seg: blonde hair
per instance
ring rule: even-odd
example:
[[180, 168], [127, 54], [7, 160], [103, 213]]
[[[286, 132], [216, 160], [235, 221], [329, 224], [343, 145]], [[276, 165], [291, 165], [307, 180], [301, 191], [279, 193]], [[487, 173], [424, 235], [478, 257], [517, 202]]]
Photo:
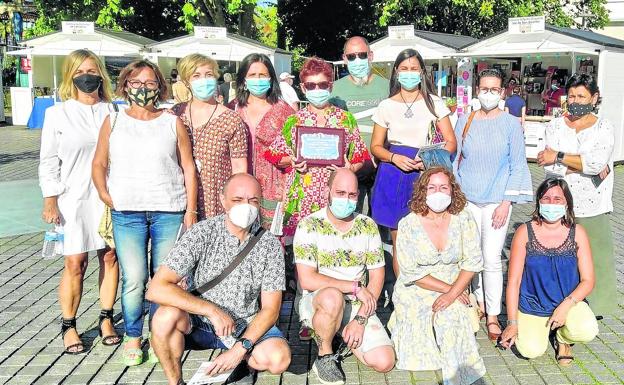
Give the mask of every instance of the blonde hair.
[[97, 67], [99, 74], [102, 78], [102, 83], [98, 90], [98, 94], [101, 100], [109, 103], [112, 99], [113, 93], [112, 91], [111, 82], [105, 67], [101, 59], [91, 51], [86, 49], [80, 49], [72, 52], [64, 59], [62, 70], [62, 81], [59, 88], [59, 94], [62, 100], [76, 99], [78, 96], [78, 91], [76, 87], [73, 83], [73, 78], [75, 73], [85, 60], [92, 59]]
[[215, 78], [219, 78], [219, 67], [217, 62], [213, 59], [205, 55], [197, 53], [193, 53], [195, 54], [190, 54], [184, 57], [179, 61], [177, 66], [179, 75], [182, 81], [189, 84], [191, 77], [197, 68], [202, 66], [207, 65], [211, 66], [214, 74]]

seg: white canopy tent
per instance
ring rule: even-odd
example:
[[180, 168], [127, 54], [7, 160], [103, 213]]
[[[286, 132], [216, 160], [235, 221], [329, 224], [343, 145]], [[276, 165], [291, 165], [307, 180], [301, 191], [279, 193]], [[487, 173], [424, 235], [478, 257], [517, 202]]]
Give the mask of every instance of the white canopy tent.
[[555, 66], [568, 69], [571, 74], [579, 71], [579, 61], [581, 57], [594, 60], [598, 67], [597, 79], [602, 101], [599, 110], [599, 115], [610, 120], [615, 129], [614, 161], [624, 160], [624, 93], [624, 73], [621, 68], [624, 61], [624, 41], [590, 31], [558, 27], [544, 24], [542, 17], [510, 19], [509, 29], [462, 48], [457, 56], [463, 57], [498, 58], [522, 57], [522, 66], [542, 61], [542, 67]]
[[62, 30], [43, 36], [25, 40], [19, 43], [26, 48], [6, 52], [14, 56], [26, 56], [30, 61], [31, 69], [28, 75], [28, 93], [22, 88], [11, 93], [17, 100], [12, 100], [14, 124], [25, 124], [29, 117], [32, 106], [32, 89], [36, 87], [49, 88], [55, 96], [61, 79], [61, 68], [64, 57], [73, 51], [79, 49], [88, 49], [102, 58], [105, 63], [107, 57], [124, 58], [132, 59], [140, 57], [146, 46], [155, 41], [135, 34], [123, 31], [114, 31], [94, 27], [94, 23], [68, 21], [62, 23]]
[[269, 47], [254, 40], [232, 33], [228, 33], [225, 28], [196, 26], [192, 34], [148, 45], [149, 53], [145, 54], [151, 60], [158, 63], [164, 73], [168, 73], [171, 69], [176, 67], [176, 60], [189, 54], [196, 53], [204, 54], [218, 61], [240, 62], [246, 56], [251, 53], [262, 53], [267, 55], [271, 60], [277, 74], [291, 71], [291, 64], [292, 54], [281, 49]]

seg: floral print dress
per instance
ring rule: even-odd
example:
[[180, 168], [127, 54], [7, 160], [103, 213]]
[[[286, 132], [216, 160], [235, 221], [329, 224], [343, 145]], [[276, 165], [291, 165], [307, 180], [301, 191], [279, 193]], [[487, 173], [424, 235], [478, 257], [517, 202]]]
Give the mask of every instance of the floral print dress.
[[[283, 233], [285, 237], [293, 237], [299, 220], [317, 211], [328, 204], [328, 190], [327, 183], [332, 170], [327, 167], [308, 167], [306, 173], [301, 173], [291, 168], [287, 169], [288, 175], [283, 194], [284, 216], [284, 226]], [[340, 129], [345, 131], [344, 153], [351, 164], [360, 163], [371, 158], [362, 139], [355, 119], [352, 114], [337, 107], [331, 106], [324, 110], [326, 122], [324, 127]], [[296, 148], [297, 126], [319, 127], [316, 114], [306, 108], [300, 110], [286, 120], [282, 132], [264, 154], [265, 158], [274, 165], [278, 164], [283, 157], [296, 157]]]
[[420, 221], [420, 216], [413, 213], [409, 214], [399, 222], [397, 240], [397, 256], [400, 272], [393, 294], [394, 311], [388, 324], [397, 354], [397, 368], [410, 371], [433, 370], [442, 370], [444, 385], [466, 385], [471, 384], [484, 375], [486, 370], [478, 351], [478, 345], [475, 339], [469, 317], [469, 307], [456, 301], [447, 308], [434, 314], [432, 310], [433, 303], [442, 294], [416, 286], [414, 282], [428, 275], [450, 284], [454, 283], [461, 270], [475, 272], [482, 271], [483, 263], [477, 226], [470, 213], [466, 209], [457, 215], [452, 215], [449, 225], [446, 249], [438, 251], [431, 241]]
[[198, 218], [201, 220], [221, 214], [225, 211], [220, 202], [219, 195], [226, 182], [232, 174], [232, 167], [231, 158], [247, 158], [247, 141], [245, 125], [241, 118], [233, 111], [227, 110], [199, 127], [193, 127], [188, 117], [187, 112], [188, 103], [181, 103], [172, 107], [170, 112], [180, 117], [187, 129], [192, 145], [193, 154], [199, 179], [198, 190]]

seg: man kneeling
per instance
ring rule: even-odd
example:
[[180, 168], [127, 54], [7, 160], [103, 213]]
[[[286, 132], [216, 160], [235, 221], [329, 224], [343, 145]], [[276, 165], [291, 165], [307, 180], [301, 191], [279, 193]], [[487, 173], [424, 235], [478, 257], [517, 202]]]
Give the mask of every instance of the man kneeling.
[[[343, 340], [361, 362], [379, 372], [388, 372], [394, 367], [395, 355], [392, 343], [375, 312], [378, 298], [384, 283], [384, 257], [381, 240], [375, 223], [366, 216], [354, 213], [358, 196], [358, 183], [355, 174], [347, 169], [337, 169], [329, 179], [329, 205], [301, 220], [294, 237], [294, 253], [298, 279], [303, 292], [299, 305], [299, 313], [302, 323], [311, 328], [318, 347], [318, 356], [312, 368], [322, 384], [344, 385], [346, 378], [332, 349], [332, 340], [339, 330]], [[366, 270], [368, 270], [369, 280], [366, 286]]]
[[[159, 306], [152, 319], [152, 343], [170, 385], [184, 384], [182, 379], [181, 358], [185, 349], [228, 349], [212, 361], [206, 373], [214, 375], [238, 368], [248, 369], [243, 360], [253, 369], [278, 374], [286, 370], [290, 362], [289, 347], [281, 332], [275, 325], [278, 319], [285, 282], [283, 251], [279, 242], [273, 235], [262, 230], [257, 219], [262, 189], [255, 178], [246, 174], [236, 174], [226, 184], [220, 199], [226, 213], [197, 223], [178, 241], [150, 283], [147, 298]], [[186, 277], [191, 278], [196, 295], [186, 291], [178, 284]], [[251, 383], [254, 377], [249, 371], [239, 383]]]

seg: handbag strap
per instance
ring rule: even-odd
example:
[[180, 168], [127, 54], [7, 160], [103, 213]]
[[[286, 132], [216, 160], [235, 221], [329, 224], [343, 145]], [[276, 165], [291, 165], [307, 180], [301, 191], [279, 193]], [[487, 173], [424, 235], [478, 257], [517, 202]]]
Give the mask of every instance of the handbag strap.
[[266, 230], [261, 227], [251, 238], [246, 245], [236, 256], [228, 266], [216, 277], [210, 281], [191, 291], [192, 295], [199, 296], [205, 293], [213, 288], [221, 282], [230, 274], [235, 270], [258, 242]]
[[472, 111], [468, 118], [466, 125], [464, 127], [462, 134], [461, 150], [459, 155], [458, 162], [458, 170], [460, 165], [463, 158], [463, 148], [465, 139], [467, 135], [472, 122], [476, 114], [476, 111]]

